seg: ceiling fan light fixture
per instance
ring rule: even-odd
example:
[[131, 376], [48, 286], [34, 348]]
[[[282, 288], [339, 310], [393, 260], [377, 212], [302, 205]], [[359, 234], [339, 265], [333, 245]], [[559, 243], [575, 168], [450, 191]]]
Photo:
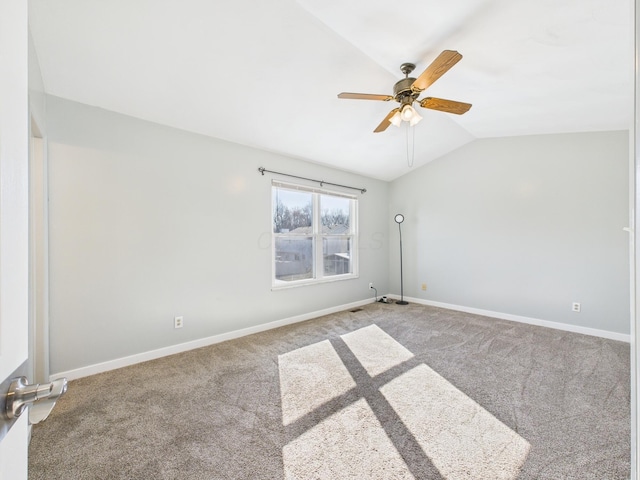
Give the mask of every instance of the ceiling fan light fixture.
[[400, 127], [402, 120], [401, 115], [399, 111], [396, 111], [394, 115], [389, 120], [391, 124], [397, 127]]
[[402, 109], [400, 113], [402, 120], [406, 121], [410, 121], [413, 116], [417, 114], [417, 113], [414, 108], [410, 105], [405, 105]]
[[409, 121], [410, 126], [414, 126], [421, 121], [423, 117], [419, 115], [417, 111], [414, 110], [414, 114], [410, 120]]

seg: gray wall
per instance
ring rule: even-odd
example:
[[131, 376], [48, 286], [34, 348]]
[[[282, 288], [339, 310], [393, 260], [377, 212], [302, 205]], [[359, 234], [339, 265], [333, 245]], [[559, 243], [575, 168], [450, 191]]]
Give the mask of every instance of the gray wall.
[[[361, 176], [182, 131], [48, 96], [46, 114], [49, 146], [50, 232], [50, 291], [51, 373], [57, 373], [371, 298], [367, 283], [374, 282], [380, 293], [399, 293], [398, 240], [393, 214], [403, 212], [405, 296], [621, 333], [629, 333], [628, 235], [621, 229], [628, 224], [628, 132], [587, 133], [478, 140], [389, 184]], [[258, 166], [368, 188], [360, 198], [360, 279], [271, 292], [270, 179], [257, 174]], [[184, 315], [185, 328], [173, 329], [173, 316]], [[570, 312], [573, 301], [582, 303], [582, 313]]]
[[[629, 222], [628, 172], [629, 168], [628, 135], [627, 131], [500, 138], [477, 140], [391, 183], [390, 191], [390, 217], [399, 211], [407, 217], [403, 224], [405, 296], [621, 333], [629, 333], [629, 293], [628, 234], [622, 230]], [[398, 227], [391, 219], [389, 241], [392, 291], [399, 294]], [[582, 313], [571, 312], [572, 302], [581, 302]], [[421, 291], [421, 283], [427, 283], [427, 291]]]
[[[368, 282], [374, 282], [381, 293], [388, 290], [388, 183], [154, 124], [53, 97], [47, 97], [50, 198], [50, 286], [51, 373], [65, 371], [185, 342], [371, 298]], [[271, 291], [270, 202], [270, 176], [260, 176], [256, 168], [260, 167], [367, 188], [367, 193], [359, 196], [360, 246], [360, 279]], [[185, 328], [173, 329], [173, 316], [184, 315]]]

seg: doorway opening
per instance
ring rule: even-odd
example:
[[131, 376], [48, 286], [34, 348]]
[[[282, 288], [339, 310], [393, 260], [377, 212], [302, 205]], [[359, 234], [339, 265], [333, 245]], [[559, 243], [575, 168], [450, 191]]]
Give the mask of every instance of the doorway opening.
[[46, 151], [46, 143], [36, 122], [32, 116], [30, 127], [29, 158], [29, 335], [29, 377], [33, 383], [49, 382], [49, 296], [48, 283], [49, 279], [48, 264], [48, 191]]

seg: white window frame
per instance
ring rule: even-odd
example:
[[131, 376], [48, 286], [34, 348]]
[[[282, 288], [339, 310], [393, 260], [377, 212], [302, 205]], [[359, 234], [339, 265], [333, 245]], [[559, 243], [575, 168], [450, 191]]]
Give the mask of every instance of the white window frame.
[[[359, 278], [358, 267], [358, 196], [335, 191], [273, 180], [271, 191], [271, 207], [270, 212], [272, 239], [271, 243], [272, 249], [271, 257], [272, 263], [272, 290], [284, 289]], [[274, 232], [273, 223], [274, 201], [273, 188], [280, 188], [312, 193], [313, 232], [308, 236], [312, 236], [312, 248], [314, 271], [314, 278], [288, 281], [276, 280], [276, 238], [285, 237], [289, 235]], [[322, 231], [320, 205], [320, 195], [328, 195], [336, 197], [350, 199], [350, 233], [337, 235], [323, 234]], [[340, 274], [324, 276], [323, 251], [323, 239], [332, 237], [349, 238], [351, 242], [350, 252], [351, 256], [351, 272], [346, 274]]]

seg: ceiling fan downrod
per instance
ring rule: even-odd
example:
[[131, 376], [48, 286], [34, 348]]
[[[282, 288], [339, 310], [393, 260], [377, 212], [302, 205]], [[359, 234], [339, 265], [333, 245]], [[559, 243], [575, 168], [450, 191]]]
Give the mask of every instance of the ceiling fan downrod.
[[411, 63], [403, 63], [400, 67], [401, 72], [407, 77], [415, 68], [415, 64]]

